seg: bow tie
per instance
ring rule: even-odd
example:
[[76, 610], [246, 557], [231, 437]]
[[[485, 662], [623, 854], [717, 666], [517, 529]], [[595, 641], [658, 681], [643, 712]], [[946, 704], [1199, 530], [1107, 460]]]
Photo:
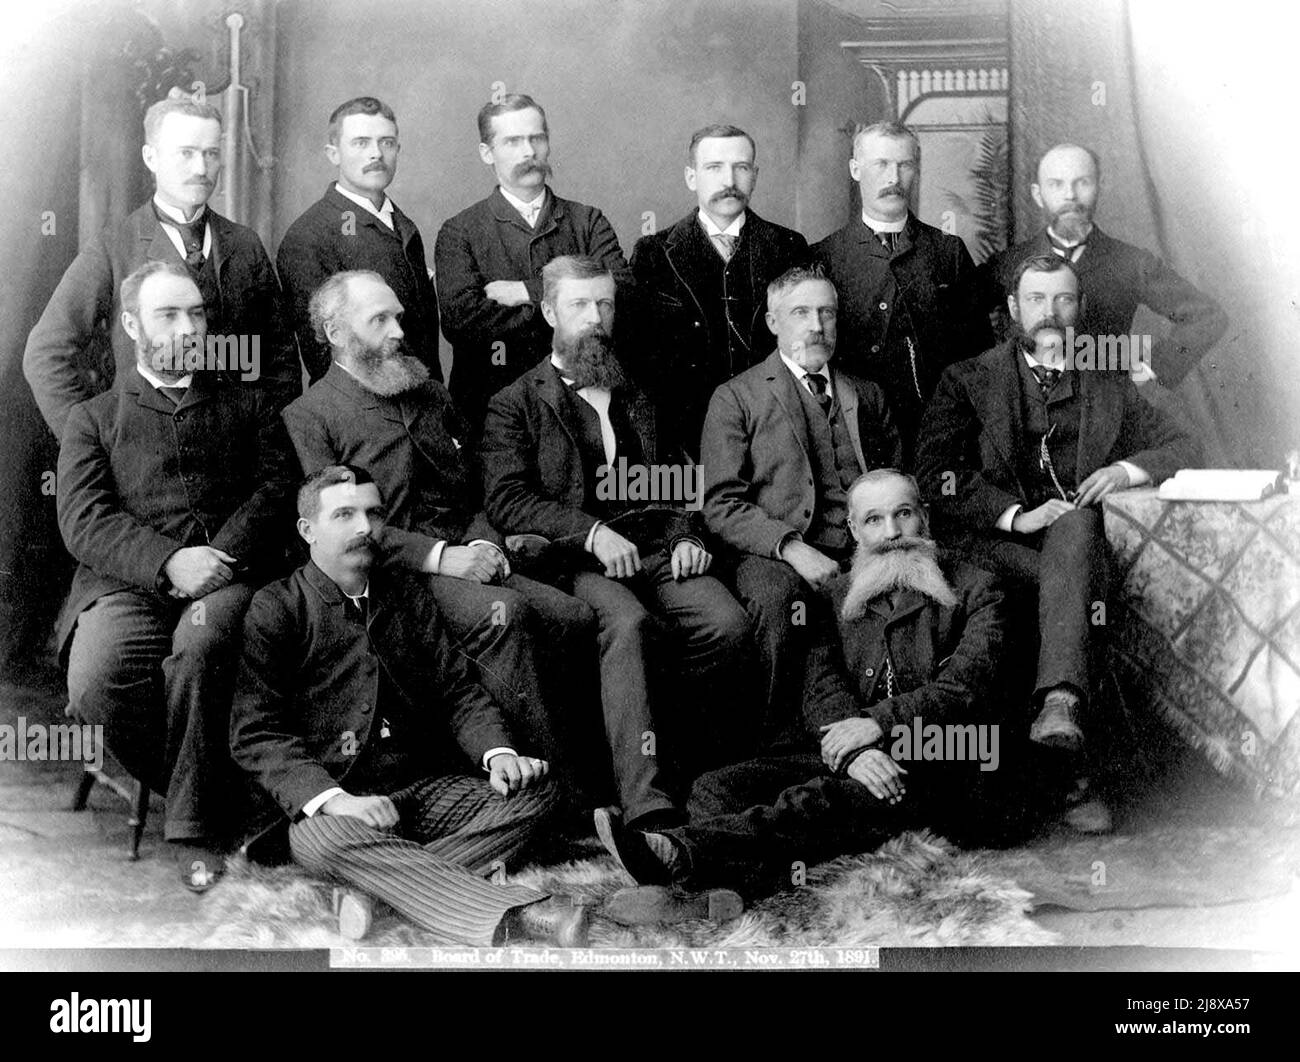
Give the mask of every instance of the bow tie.
[[1087, 239], [1072, 245], [1068, 245], [1059, 240], [1049, 231], [1048, 236], [1049, 243], [1053, 251], [1068, 261], [1074, 262], [1087, 246]]
[[1044, 400], [1047, 399], [1062, 374], [1062, 370], [1040, 365], [1036, 365], [1031, 368], [1038, 382], [1039, 388]]

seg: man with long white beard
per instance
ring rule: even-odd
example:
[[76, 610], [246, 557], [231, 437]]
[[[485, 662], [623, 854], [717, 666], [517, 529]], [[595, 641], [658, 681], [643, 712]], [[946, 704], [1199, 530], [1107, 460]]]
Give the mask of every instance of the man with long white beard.
[[1004, 596], [991, 575], [966, 563], [941, 563], [914, 479], [894, 469], [875, 469], [859, 477], [849, 490], [849, 527], [857, 545], [851, 570], [831, 585], [834, 620], [827, 620], [808, 661], [801, 721], [760, 757], [707, 774], [696, 780], [689, 801], [690, 825], [640, 835], [623, 829], [614, 817], [597, 818], [601, 840], [643, 888], [622, 891], [606, 905], [605, 915], [630, 923], [668, 921], [698, 916], [719, 905], [728, 887], [752, 895], [795, 881], [792, 871], [842, 854], [869, 851], [903, 830], [925, 825], [941, 829], [961, 820], [979, 774], [972, 757], [924, 758], [899, 737], [926, 726], [996, 732], [1005, 622]]
[[[521, 732], [527, 735], [568, 781], [578, 755], [569, 738], [583, 714], [582, 685], [573, 679], [571, 660], [583, 651], [594, 657], [595, 619], [590, 607], [566, 593], [513, 571], [504, 540], [483, 514], [478, 468], [466, 443], [468, 430], [445, 387], [432, 377], [426, 362], [408, 353], [402, 324], [404, 308], [381, 275], [367, 271], [345, 271], [328, 278], [312, 295], [309, 312], [321, 347], [333, 355], [326, 373], [282, 413], [305, 475], [339, 463], [368, 469], [386, 500], [386, 525], [380, 541], [385, 564], [431, 576], [425, 582], [447, 622], [455, 646], [469, 653], [482, 682]], [[535, 646], [552, 645], [554, 666], [547, 668]], [[595, 732], [594, 683], [589, 691], [590, 729]]]

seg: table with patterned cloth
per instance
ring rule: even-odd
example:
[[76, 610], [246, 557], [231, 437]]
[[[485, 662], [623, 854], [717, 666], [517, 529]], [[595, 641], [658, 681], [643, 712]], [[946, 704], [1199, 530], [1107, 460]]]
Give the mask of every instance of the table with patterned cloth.
[[1129, 689], [1136, 692], [1219, 770], [1252, 788], [1258, 796], [1300, 794], [1300, 547], [1300, 496], [1284, 494], [1256, 502], [1165, 502], [1150, 488], [1113, 493], [1104, 502], [1106, 532], [1116, 558], [1112, 655]]

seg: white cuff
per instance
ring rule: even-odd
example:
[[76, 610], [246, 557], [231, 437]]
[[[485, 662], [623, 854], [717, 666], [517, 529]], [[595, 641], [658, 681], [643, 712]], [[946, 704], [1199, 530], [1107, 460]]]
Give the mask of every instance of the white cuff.
[[497, 755], [505, 753], [514, 756], [518, 755], [514, 749], [506, 746], [490, 748], [484, 755], [482, 759], [482, 766], [485, 771], [490, 770], [489, 765], [490, 760]]
[[303, 816], [310, 818], [326, 803], [336, 795], [345, 794], [345, 790], [339, 787], [333, 787], [316, 796], [303, 805], [302, 812]]
[[1012, 532], [1014, 520], [1023, 507], [1017, 503], [1009, 507], [1001, 515], [996, 522], [997, 529], [1006, 532]]
[[440, 574], [441, 564], [443, 553], [447, 545], [446, 540], [439, 540], [432, 548], [426, 559], [425, 566], [425, 571], [434, 574]]
[[1121, 460], [1114, 462], [1125, 470], [1129, 480], [1129, 487], [1134, 487], [1143, 485], [1149, 482], [1151, 477], [1146, 471], [1135, 465], [1126, 461]]
[[596, 521], [589, 531], [584, 544], [584, 549], [588, 552], [593, 552], [593, 544], [595, 535], [598, 529], [603, 526], [601, 521]]

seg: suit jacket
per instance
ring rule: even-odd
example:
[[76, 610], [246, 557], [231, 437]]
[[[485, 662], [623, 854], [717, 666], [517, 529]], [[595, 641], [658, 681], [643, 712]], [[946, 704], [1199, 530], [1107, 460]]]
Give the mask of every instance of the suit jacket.
[[[589, 255], [611, 268], [621, 293], [630, 289], [630, 273], [612, 226], [598, 208], [560, 198], [549, 189], [535, 228], [530, 228], [497, 188], [484, 199], [444, 222], [435, 242], [435, 271], [444, 332], [454, 349], [449, 388], [473, 430], [479, 429], [488, 398], [550, 355], [552, 333], [540, 310], [542, 268], [556, 256], [575, 254]], [[523, 306], [505, 307], [485, 297], [484, 286], [493, 280], [524, 281], [531, 301]]]
[[[1075, 333], [1099, 336], [1124, 336], [1130, 333], [1136, 309], [1142, 304], [1173, 322], [1169, 334], [1154, 340], [1151, 349], [1152, 367], [1165, 387], [1176, 387], [1226, 331], [1229, 319], [1216, 301], [1193, 286], [1155, 255], [1107, 235], [1094, 226], [1084, 251], [1075, 264], [1084, 301]], [[1010, 323], [1007, 300], [1013, 274], [1020, 263], [1029, 256], [1054, 254], [1045, 228], [1033, 237], [1005, 250], [981, 266], [983, 293], [989, 307], [997, 312], [1003, 334], [1008, 336]]]
[[304, 476], [330, 464], [345, 463], [365, 468], [373, 476], [384, 500], [387, 516], [382, 539], [387, 558], [418, 571], [438, 540], [459, 544], [480, 538], [501, 545], [501, 540], [482, 512], [479, 472], [464, 441], [468, 433], [443, 384], [431, 380], [418, 389], [396, 397], [379, 396], [365, 389], [339, 365], [332, 363], [327, 373], [282, 412]]
[[[59, 438], [71, 407], [108, 389], [117, 375], [132, 370], [136, 361], [135, 345], [120, 324], [120, 285], [127, 276], [151, 258], [184, 263], [153, 211], [149, 201], [125, 218], [106, 227], [80, 252], [63, 276], [27, 342], [22, 367], [45, 421]], [[208, 334], [260, 336], [260, 380], [278, 391], [281, 403], [301, 391], [301, 375], [291, 333], [283, 326], [280, 288], [261, 241], [253, 230], [225, 218], [209, 208], [213, 259], [222, 301], [222, 314], [208, 313]]]
[[[452, 650], [440, 615], [419, 576], [397, 572], [371, 572], [370, 613], [365, 633], [346, 615], [342, 590], [311, 561], [287, 577], [263, 587], [253, 598], [244, 619], [243, 639], [231, 715], [231, 749], [234, 760], [254, 777], [289, 819], [297, 817], [308, 800], [335, 786], [347, 788], [351, 772], [380, 718], [393, 719], [393, 742], [401, 742], [390, 792], [426, 777], [478, 771], [483, 754], [493, 747], [514, 745], [499, 710], [475, 678], [465, 654]], [[385, 695], [403, 698], [406, 708], [397, 724], [393, 705], [382, 702]]]
[[[845, 371], [882, 385], [896, 417], [902, 417], [901, 407], [924, 405], [945, 367], [989, 348], [993, 339], [986, 311], [980, 306], [975, 266], [962, 240], [924, 223], [910, 213], [896, 253], [891, 257], [860, 216], [813, 246], [812, 255], [823, 265], [840, 294], [836, 362]], [[912, 381], [900, 394], [881, 359], [892, 323], [909, 327], [917, 346], [917, 370], [922, 394], [917, 399]]]
[[[805, 671], [802, 742], [820, 747], [821, 727], [848, 718], [870, 716], [885, 731], [880, 748], [889, 751], [895, 725], [911, 726], [917, 716], [925, 724], [998, 724], [1007, 716], [1004, 675], [1007, 602], [995, 576], [960, 560], [941, 565], [958, 598], [956, 606], [945, 607], [913, 590], [901, 591], [892, 610], [883, 596], [869, 601], [857, 617], [845, 620], [840, 612], [852, 580], [848, 574], [840, 576], [829, 589], [833, 616], [821, 612]], [[885, 652], [893, 663], [897, 694], [889, 698], [885, 692]]]
[[434, 284], [429, 276], [422, 239], [417, 227], [394, 203], [393, 212], [394, 230], [390, 230], [378, 218], [341, 194], [332, 181], [322, 198], [311, 206], [290, 225], [278, 249], [276, 264], [293, 321], [303, 362], [313, 383], [326, 373], [332, 363], [328, 349], [316, 342], [308, 311], [310, 296], [330, 275], [347, 270], [371, 270], [383, 276], [404, 309], [401, 324], [409, 352], [425, 363], [438, 381], [442, 379], [438, 348], [439, 322]]
[[631, 337], [632, 369], [665, 407], [675, 408], [681, 444], [694, 455], [698, 453], [699, 437], [712, 389], [761, 360], [775, 349], [777, 341], [765, 322], [767, 284], [810, 255], [803, 235], [760, 218], [752, 209], [747, 212], [736, 253], [745, 248], [754, 300], [738, 326], [748, 350], [744, 360], [733, 363], [723, 330], [726, 326], [720, 303], [708, 279], [718, 274], [721, 261], [695, 210], [665, 230], [638, 239], [630, 260], [635, 282], [638, 324]]
[[[811, 442], [796, 380], [776, 351], [764, 361], [714, 390], [704, 425], [701, 462], [705, 479], [704, 516], [709, 529], [733, 549], [773, 558], [780, 542], [792, 532], [807, 532], [817, 505]], [[858, 456], [866, 468], [896, 466], [901, 458], [900, 442], [880, 387], [842, 372], [833, 361], [832, 374], [836, 395]]]
[[[952, 366], [945, 373], [923, 419], [916, 473], [923, 495], [945, 526], [976, 532], [992, 530], [1000, 516], [1013, 504], [1028, 505], [1031, 493], [1017, 470], [1028, 445], [1024, 425], [1023, 393], [1018, 360], [1024, 358], [1015, 341], [1008, 341], [977, 357]], [[1081, 482], [1099, 468], [1123, 460], [1143, 468], [1156, 484], [1199, 459], [1199, 447], [1174, 421], [1144, 400], [1126, 374], [1076, 370], [1074, 376], [1082, 401], [1076, 462], [1076, 482]]]
[[113, 390], [74, 406], [67, 418], [58, 463], [56, 498], [59, 527], [67, 549], [79, 563], [60, 625], [61, 646], [81, 612], [101, 596], [127, 588], [163, 594], [168, 585], [162, 569], [171, 555], [183, 547], [207, 544], [233, 555], [246, 567], [241, 576], [252, 583], [283, 571], [291, 518], [292, 458], [273, 394], [214, 374], [198, 373], [178, 407], [131, 369], [119, 377]]
[[[573, 417], [563, 391], [564, 385], [548, 359], [492, 398], [484, 425], [482, 455], [487, 513], [493, 524], [505, 534], [537, 534], [565, 547], [573, 559], [588, 559], [583, 550], [586, 537], [598, 517], [583, 510], [589, 487], [580, 442], [582, 427]], [[607, 520], [646, 553], [701, 530], [693, 515], [666, 505], [643, 509], [645, 520], [635, 518], [636, 506], [630, 506], [628, 520]], [[686, 464], [685, 456], [664, 439], [653, 404], [644, 393], [631, 385], [624, 394], [628, 416], [646, 464]]]

